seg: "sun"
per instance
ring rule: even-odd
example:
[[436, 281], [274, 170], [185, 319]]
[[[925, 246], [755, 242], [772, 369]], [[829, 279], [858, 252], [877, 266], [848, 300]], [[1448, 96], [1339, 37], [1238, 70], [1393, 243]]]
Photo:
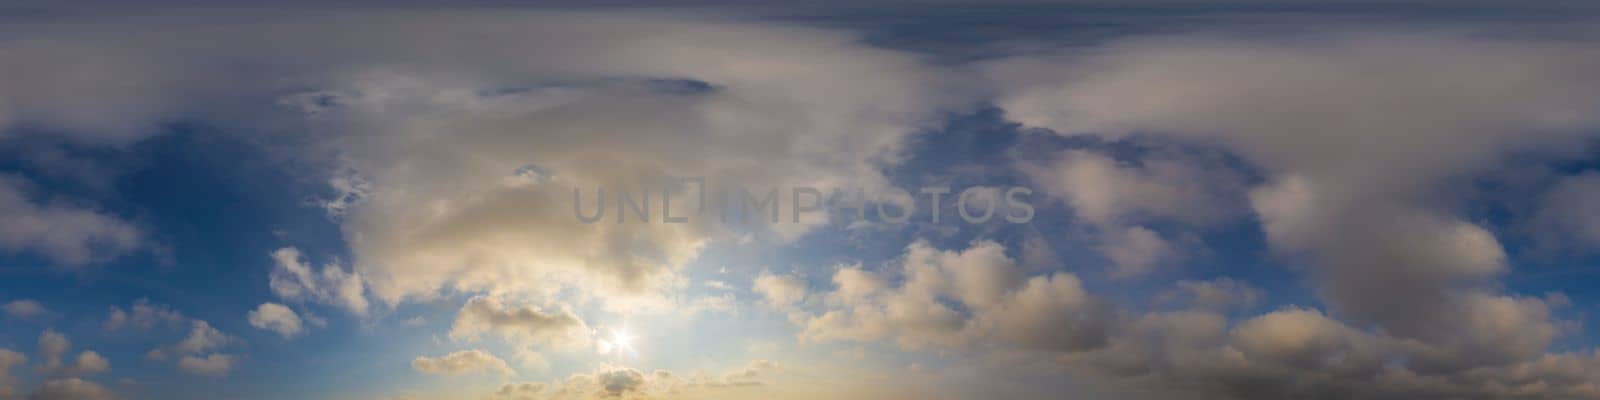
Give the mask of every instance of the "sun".
[[619, 356], [634, 356], [638, 354], [635, 348], [636, 337], [625, 328], [612, 328], [608, 337], [604, 337], [598, 340], [599, 344], [597, 351], [602, 354], [613, 354]]
[[618, 351], [634, 352], [634, 339], [633, 335], [624, 329], [613, 330], [611, 341]]

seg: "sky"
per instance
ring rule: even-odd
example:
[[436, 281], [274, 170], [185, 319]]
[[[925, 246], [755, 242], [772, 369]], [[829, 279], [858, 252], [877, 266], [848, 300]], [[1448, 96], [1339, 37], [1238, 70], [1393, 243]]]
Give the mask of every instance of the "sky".
[[0, 7], [0, 400], [101, 399], [1130, 399], [1600, 399], [1600, 332], [1589, 318], [1600, 302], [1600, 10], [1579, 2], [1144, 1], [723, 3], [344, 2], [207, 3], [160, 1], [19, 2]]

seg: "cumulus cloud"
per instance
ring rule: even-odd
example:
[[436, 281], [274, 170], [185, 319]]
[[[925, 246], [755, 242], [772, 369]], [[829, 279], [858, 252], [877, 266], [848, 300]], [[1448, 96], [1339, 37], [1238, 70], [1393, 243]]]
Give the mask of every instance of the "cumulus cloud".
[[780, 366], [768, 360], [753, 360], [746, 365], [716, 376], [708, 375], [698, 371], [684, 377], [667, 370], [643, 371], [627, 367], [604, 365], [591, 371], [574, 374], [566, 378], [548, 382], [518, 382], [505, 384], [487, 397], [492, 400], [528, 400], [533, 399], [568, 400], [613, 399], [710, 398], [725, 398], [717, 392], [763, 386], [782, 370]]
[[1060, 199], [1074, 210], [1080, 218], [1098, 225], [1117, 225], [1159, 219], [1170, 219], [1198, 225], [1217, 223], [1242, 212], [1236, 204], [1243, 190], [1241, 178], [1227, 170], [1174, 151], [1161, 152], [1139, 159], [1137, 163], [1120, 161], [1102, 152], [1080, 149], [1061, 152], [1042, 162], [1024, 164], [1020, 167], [1051, 197]]
[[575, 374], [563, 381], [553, 389], [550, 398], [555, 399], [574, 399], [651, 398], [663, 389], [663, 384], [669, 384], [676, 380], [671, 374], [664, 371], [653, 373], [647, 373], [631, 368], [611, 366], [605, 366], [589, 373]]
[[169, 306], [158, 304], [153, 304], [147, 299], [138, 299], [126, 310], [112, 305], [107, 319], [103, 324], [104, 330], [113, 331], [128, 327], [132, 327], [144, 330], [148, 330], [161, 325], [174, 328], [183, 326], [187, 318]]
[[[82, 351], [70, 363], [66, 363], [64, 359], [71, 348], [71, 342], [65, 335], [51, 329], [46, 329], [38, 339], [36, 350], [41, 360], [36, 370], [54, 376], [69, 376], [102, 373], [110, 370], [110, 362], [98, 353], [91, 350]], [[20, 361], [26, 359], [18, 358], [11, 361]]]
[[[1268, 314], [1241, 326], [1237, 346], [1251, 366], [1261, 360], [1292, 367], [1288, 376], [1255, 370], [1221, 390], [1240, 398], [1335, 389], [1362, 396], [1415, 397], [1491, 397], [1504, 394], [1487, 382], [1464, 377], [1465, 371], [1509, 368], [1543, 358], [1558, 330], [1544, 301], [1502, 293], [1495, 280], [1509, 269], [1506, 253], [1492, 232], [1453, 213], [1452, 183], [1493, 168], [1517, 151], [1558, 154], [1582, 141], [1583, 129], [1594, 126], [1600, 55], [1584, 41], [1490, 38], [1453, 33], [1361, 32], [1304, 35], [1271, 39], [1153, 37], [1112, 42], [1090, 53], [1017, 59], [990, 65], [1005, 88], [999, 102], [1010, 119], [1065, 135], [1094, 135], [1113, 140], [1138, 136], [1225, 149], [1264, 171], [1268, 182], [1249, 190], [1247, 203], [1257, 215], [1272, 251], [1304, 269], [1318, 296], [1336, 314], [1358, 326], [1376, 327], [1381, 334], [1352, 329], [1319, 313], [1299, 309]], [[1567, 396], [1582, 385], [1523, 389], [1528, 396]], [[1311, 379], [1326, 371], [1345, 371], [1377, 383], [1360, 388], [1357, 379]], [[1194, 379], [1216, 371], [1177, 369], [1172, 379]], [[1220, 357], [1215, 365], [1242, 365]], [[1409, 344], [1377, 347], [1373, 342]]]
[[38, 199], [30, 183], [17, 176], [0, 174], [0, 217], [9, 222], [0, 228], [0, 251], [12, 253], [26, 252], [40, 255], [59, 266], [74, 267], [106, 261], [136, 249], [141, 244], [141, 234], [139, 230], [117, 216], [78, 206], [66, 201]]
[[1555, 246], [1583, 249], [1591, 249], [1600, 247], [1600, 209], [1595, 208], [1600, 204], [1600, 173], [1590, 172], [1563, 178], [1547, 191], [1534, 206], [1538, 209], [1530, 213], [1531, 226], [1537, 239]]
[[35, 392], [28, 397], [29, 400], [111, 400], [119, 398], [113, 392], [96, 383], [75, 378], [67, 378], [47, 381]]
[[26, 364], [28, 358], [21, 353], [7, 349], [0, 348], [0, 398], [10, 398], [16, 394], [16, 383], [14, 379], [10, 374], [10, 370], [14, 367]]
[[512, 342], [570, 347], [588, 344], [589, 328], [576, 314], [569, 310], [548, 312], [533, 306], [510, 306], [492, 297], [476, 297], [469, 300], [458, 313], [449, 333], [451, 338], [460, 340], [476, 338], [486, 333], [492, 333]]
[[312, 265], [305, 262], [299, 250], [291, 247], [278, 249], [271, 254], [276, 266], [270, 274], [270, 286], [274, 294], [283, 299], [291, 301], [313, 301], [340, 306], [358, 316], [366, 315], [369, 305], [365, 292], [365, 288], [361, 275], [355, 271], [348, 272], [338, 265], [331, 263], [322, 267], [319, 273]]
[[256, 309], [248, 313], [247, 318], [249, 323], [254, 327], [275, 332], [286, 339], [295, 337], [302, 333], [302, 320], [293, 310], [280, 304], [268, 302], [262, 304]]
[[[1023, 169], [1097, 232], [1097, 249], [1117, 266], [1114, 277], [1144, 276], [1180, 255], [1181, 240], [1162, 224], [1205, 226], [1252, 215], [1273, 254], [1304, 276], [1319, 303], [1228, 321], [1223, 310], [1249, 308], [1259, 295], [1235, 281], [1180, 282], [1171, 292], [1195, 305], [1176, 312], [1115, 311], [1072, 273], [1025, 271], [993, 241], [945, 251], [919, 241], [885, 269], [845, 266], [819, 291], [795, 275], [762, 274], [752, 291], [790, 316], [805, 341], [885, 341], [907, 348], [1016, 348], [1048, 355], [1053, 361], [1198, 398], [1414, 398], [1595, 397], [1594, 354], [1549, 352], [1561, 329], [1547, 300], [1510, 294], [1501, 281], [1512, 265], [1493, 228], [1466, 216], [1453, 192], [1509, 155], [1583, 148], [1595, 125], [1600, 54], [1586, 38], [1360, 31], [1258, 39], [1230, 35], [1138, 38], [982, 65], [1007, 119], [1064, 135], [1094, 135], [1106, 141], [1142, 139], [1222, 150], [1261, 174], [1257, 184], [1183, 155], [1127, 157], [1089, 150], [1068, 151]], [[641, 188], [669, 175], [786, 186], [873, 186], [885, 183], [880, 170], [900, 159], [906, 137], [944, 106], [942, 73], [910, 54], [865, 46], [858, 37], [814, 29], [647, 16], [509, 12], [426, 17], [428, 30], [387, 29], [424, 20], [409, 13], [331, 14], [265, 22], [203, 20], [151, 33], [136, 23], [66, 21], [37, 29], [51, 39], [6, 40], [0, 124], [55, 127], [84, 142], [128, 143], [162, 119], [203, 107], [202, 119], [243, 103], [280, 105], [251, 118], [282, 118], [311, 133], [301, 156], [329, 182], [325, 203], [351, 247], [352, 262], [314, 268], [294, 247], [277, 250], [270, 285], [282, 300], [334, 304], [364, 316], [371, 299], [391, 305], [444, 292], [480, 294], [460, 310], [450, 336], [539, 341], [586, 328], [574, 312], [498, 303], [510, 297], [547, 305], [654, 294], [679, 288], [679, 269], [727, 231], [713, 224], [582, 224], [571, 213], [572, 189]], [[62, 265], [83, 265], [129, 252], [140, 242], [139, 232], [115, 216], [30, 195], [21, 178], [0, 182], [0, 214], [26, 223], [0, 230], [0, 250], [38, 253]], [[1559, 183], [1542, 205], [1553, 231], [1591, 243], [1591, 177]], [[647, 391], [660, 374], [610, 367], [531, 392], [616, 396]], [[170, 349], [184, 364], [213, 363], [226, 336], [197, 320], [189, 338]], [[510, 370], [503, 361], [479, 350], [414, 361], [419, 372], [466, 369]], [[114, 308], [107, 329], [187, 320], [137, 303], [130, 313]], [[246, 51], [216, 45], [248, 36], [280, 39]], [[772, 232], [790, 240], [808, 227]], [[213, 63], [187, 62], [202, 53]]]
[[37, 341], [36, 352], [41, 357], [39, 369], [46, 371], [58, 369], [62, 367], [62, 359], [71, 347], [70, 340], [60, 333], [52, 329], [46, 329], [40, 336]]
[[1153, 230], [1139, 226], [1123, 228], [1114, 228], [1103, 236], [1103, 242], [1099, 249], [1116, 265], [1111, 274], [1116, 277], [1134, 277], [1148, 274], [1158, 266], [1176, 260], [1178, 256], [1178, 247]]
[[413, 369], [421, 373], [439, 375], [459, 375], [477, 372], [486, 372], [504, 375], [512, 375], [516, 372], [502, 359], [482, 350], [474, 349], [454, 352], [438, 358], [420, 357], [415, 358], [411, 365]]
[[1097, 229], [1098, 249], [1114, 266], [1112, 276], [1120, 278], [1142, 277], [1159, 266], [1180, 261], [1184, 251], [1182, 243], [1175, 243], [1171, 234], [1164, 235], [1141, 224], [1174, 221], [1194, 227], [1209, 227], [1233, 220], [1246, 212], [1238, 205], [1243, 203], [1245, 192], [1244, 180], [1238, 173], [1213, 161], [1177, 150], [1159, 149], [1133, 161], [1120, 161], [1105, 152], [1083, 149], [1060, 151], [1044, 161], [1023, 163], [1020, 168], [1042, 187], [1047, 195], [1060, 200], [1073, 209], [1077, 216]]
[[763, 384], [762, 378], [767, 377], [781, 370], [778, 365], [768, 360], [755, 360], [750, 362], [747, 366], [725, 373], [721, 378], [721, 384], [737, 386], [754, 386]]
[[1194, 307], [1206, 310], [1223, 311], [1236, 308], [1241, 309], [1248, 309], [1255, 306], [1264, 296], [1262, 290], [1242, 281], [1229, 278], [1219, 278], [1205, 281], [1186, 280], [1178, 282], [1171, 288], [1161, 293], [1161, 297], [1168, 300], [1184, 300]]
[[[572, 188], [620, 187], [643, 187], [667, 176], [703, 176], [712, 181], [829, 187], [884, 186], [878, 166], [896, 161], [907, 134], [936, 119], [946, 102], [939, 73], [911, 54], [865, 46], [854, 35], [800, 27], [627, 13], [506, 12], [423, 15], [400, 12], [306, 14], [268, 21], [222, 13], [151, 32], [142, 21], [94, 20], [9, 31], [7, 72], [0, 124], [35, 124], [64, 130], [66, 136], [83, 143], [129, 143], [149, 135], [157, 124], [180, 117], [304, 126], [318, 138], [305, 152], [306, 159], [337, 153], [337, 160], [314, 159], [308, 164], [323, 168], [332, 194], [325, 204], [340, 219], [354, 255], [345, 283], [365, 280], [372, 296], [390, 303], [447, 289], [552, 291], [551, 285], [579, 285], [600, 296], [629, 295], [660, 289], [718, 230], [701, 224], [582, 224], [572, 217], [570, 202]], [[283, 38], [264, 48], [245, 51], [214, 44], [260, 37]], [[778, 234], [791, 238], [809, 228], [809, 224], [777, 226]], [[399, 21], [427, 21], [428, 30], [374, 29], [406, 24]], [[186, 63], [178, 55], [202, 53], [224, 62]], [[111, 230], [120, 250], [133, 243], [123, 230]], [[341, 305], [361, 310], [354, 296], [343, 296]], [[180, 37], [217, 38], [206, 42], [173, 39]], [[418, 46], [449, 51], [416, 53]], [[578, 47], [566, 38], [586, 37]]]
[[174, 346], [176, 350], [187, 353], [202, 353], [223, 347], [234, 339], [218, 330], [205, 321], [199, 320], [194, 320], [188, 335]]
[[775, 308], [784, 308], [802, 301], [808, 296], [806, 285], [798, 277], [772, 274], [768, 272], [764, 272], [752, 282], [752, 291], [762, 296], [768, 305]]
[[[802, 326], [801, 338], [812, 341], [852, 340], [871, 341], [890, 338], [902, 348], [943, 347], [965, 347], [977, 341], [996, 340], [1023, 347], [1047, 350], [1081, 350], [1102, 346], [1115, 315], [1104, 302], [1087, 293], [1074, 275], [1061, 272], [1029, 277], [1024, 275], [998, 242], [980, 241], [961, 251], [939, 250], [922, 241], [909, 245], [899, 261], [904, 282], [896, 288], [883, 284], [886, 280], [856, 268], [842, 268], [834, 275], [835, 290], [824, 295], [831, 300], [818, 314], [812, 313], [790, 318]], [[959, 305], [961, 312], [950, 305]]]
[[6, 315], [19, 318], [28, 318], [42, 315], [46, 313], [46, 309], [37, 301], [29, 299], [19, 299], [0, 305], [0, 311], [3, 311]]
[[490, 400], [542, 400], [545, 392], [549, 385], [542, 382], [520, 382], [518, 383], [509, 383], [502, 386], [489, 396]]
[[218, 351], [239, 340], [224, 333], [202, 320], [191, 320], [189, 330], [182, 340], [170, 346], [154, 348], [146, 354], [146, 359], [163, 362], [171, 357], [177, 357], [177, 369], [188, 374], [218, 377], [227, 375], [239, 360], [237, 356], [222, 353]]
[[237, 362], [236, 356], [214, 353], [203, 356], [187, 355], [179, 359], [177, 366], [179, 370], [189, 374], [218, 377], [228, 375]]
[[75, 360], [73, 365], [68, 368], [69, 373], [74, 374], [93, 374], [106, 372], [110, 370], [110, 362], [96, 352], [87, 350], [80, 353]]

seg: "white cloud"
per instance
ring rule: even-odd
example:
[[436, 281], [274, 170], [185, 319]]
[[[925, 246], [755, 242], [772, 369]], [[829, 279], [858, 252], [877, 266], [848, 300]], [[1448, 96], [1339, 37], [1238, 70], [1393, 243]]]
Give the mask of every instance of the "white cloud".
[[[820, 314], [804, 314], [790, 319], [803, 326], [801, 338], [813, 341], [874, 341], [889, 338], [903, 348], [942, 347], [962, 347], [995, 339], [1019, 347], [1061, 351], [1076, 351], [1102, 346], [1115, 318], [1110, 309], [1101, 301], [1088, 294], [1075, 276], [1062, 272], [1026, 278], [997, 242], [981, 241], [962, 251], [941, 251], [921, 241], [909, 245], [899, 262], [906, 279], [897, 287], [886, 287], [882, 279], [856, 268], [841, 268], [834, 276], [836, 291], [825, 294], [830, 300]], [[968, 312], [958, 312], [946, 304], [960, 306]]]
[[275, 332], [286, 339], [295, 337], [302, 333], [302, 320], [293, 310], [280, 304], [268, 302], [262, 304], [256, 309], [248, 313], [247, 318], [249, 323], [254, 327]]
[[231, 342], [233, 338], [216, 329], [204, 320], [194, 320], [188, 335], [174, 346], [175, 350], [185, 353], [198, 354], [221, 348]]
[[153, 349], [146, 353], [145, 359], [153, 361], [164, 361], [177, 356], [176, 365], [178, 370], [190, 374], [216, 377], [227, 376], [240, 360], [238, 356], [218, 352], [239, 340], [218, 330], [204, 320], [190, 320], [190, 329], [183, 339], [170, 346]]
[[685, 315], [697, 315], [703, 313], [731, 314], [738, 309], [737, 299], [731, 293], [726, 293], [716, 296], [707, 296], [694, 298], [680, 308]]
[[140, 245], [142, 239], [139, 230], [117, 216], [105, 214], [92, 209], [77, 207], [63, 201], [48, 201], [41, 203], [30, 200], [34, 195], [29, 183], [19, 177], [0, 174], [0, 218], [8, 222], [0, 227], [0, 251], [15, 253], [24, 252], [39, 254], [58, 266], [75, 267], [106, 261], [132, 251]]
[[217, 377], [228, 375], [238, 361], [235, 356], [223, 354], [214, 354], [203, 356], [188, 355], [179, 359], [177, 366], [180, 371], [190, 374]]
[[514, 375], [515, 371], [502, 359], [482, 350], [464, 350], [451, 353], [439, 358], [419, 357], [415, 358], [411, 365], [413, 369], [421, 373], [439, 375], [458, 375], [477, 372], [486, 372], [504, 375]]
[[1536, 238], [1555, 245], [1588, 249], [1600, 247], [1600, 207], [1600, 178], [1600, 174], [1590, 172], [1562, 179], [1546, 192], [1538, 202], [1530, 218], [1531, 226]]
[[763, 296], [768, 305], [775, 308], [784, 308], [798, 303], [804, 300], [808, 295], [805, 283], [797, 277], [784, 275], [775, 275], [764, 271], [752, 282], [752, 291]]
[[69, 367], [70, 374], [91, 374], [108, 372], [110, 369], [110, 362], [96, 352], [87, 350], [80, 353], [73, 365]]
[[492, 333], [514, 343], [537, 344], [570, 348], [588, 345], [590, 329], [573, 311], [563, 309], [550, 313], [533, 306], [510, 306], [493, 297], [476, 297], [469, 300], [458, 313], [449, 334], [452, 339], [463, 340], [474, 339], [486, 333]]
[[71, 347], [70, 340], [66, 338], [63, 334], [52, 329], [46, 329], [40, 336], [37, 341], [37, 354], [41, 357], [39, 369], [45, 371], [55, 370], [62, 367], [62, 358]]
[[[224, 82], [238, 100], [221, 102], [229, 105], [271, 94], [283, 103], [282, 112], [257, 113], [307, 125], [314, 152], [337, 148], [338, 160], [316, 159], [307, 164], [325, 168], [330, 188], [341, 191], [326, 202], [337, 213], [354, 254], [351, 275], [359, 275], [374, 298], [392, 304], [411, 297], [430, 297], [443, 289], [543, 295], [571, 286], [600, 299], [669, 290], [679, 268], [721, 232], [714, 224], [582, 224], [571, 212], [572, 189], [609, 186], [612, 201], [618, 189], [654, 187], [666, 176], [702, 176], [717, 184], [746, 183], [781, 186], [880, 187], [886, 184], [877, 167], [898, 160], [905, 136], [935, 119], [946, 98], [934, 71], [911, 55], [864, 46], [851, 36], [815, 29], [658, 16], [515, 12], [428, 18], [429, 32], [372, 28], [416, 16], [335, 14], [268, 24], [198, 24], [177, 30], [194, 37], [301, 37], [264, 52], [222, 52], [213, 56], [272, 72], [263, 77], [239, 76], [241, 69], [192, 71], [196, 64], [166, 62], [171, 44], [132, 32], [89, 36], [56, 52], [136, 44], [153, 57], [125, 60], [132, 64], [153, 64]], [[257, 78], [309, 88], [296, 95], [233, 83]], [[778, 225], [776, 234], [791, 238], [809, 229], [809, 224]], [[451, 50], [449, 56], [415, 52], [416, 46]], [[166, 89], [168, 93], [204, 84], [197, 78]], [[169, 100], [214, 98], [205, 89]], [[593, 43], [574, 47], [566, 37], [584, 37]], [[32, 48], [40, 58], [57, 54]], [[726, 54], [746, 54], [732, 64]], [[691, 193], [675, 193], [687, 205]], [[529, 179], [529, 165], [542, 172]]]
[[16, 394], [16, 383], [14, 379], [10, 374], [11, 369], [17, 366], [23, 365], [27, 363], [27, 357], [21, 353], [7, 349], [0, 348], [0, 398], [9, 398]]
[[0, 310], [9, 316], [21, 318], [28, 318], [42, 315], [46, 313], [46, 309], [37, 301], [29, 299], [19, 299], [0, 305]]
[[1189, 304], [1199, 309], [1215, 311], [1225, 311], [1232, 308], [1247, 309], [1255, 306], [1264, 296], [1262, 290], [1242, 281], [1229, 278], [1218, 278], [1204, 281], [1185, 280], [1175, 283], [1173, 288], [1162, 292], [1161, 297], [1167, 300], [1174, 300], [1181, 299], [1189, 302]]
[[103, 326], [106, 331], [114, 331], [129, 326], [144, 330], [148, 330], [160, 325], [164, 325], [175, 328], [183, 326], [187, 319], [179, 312], [165, 305], [155, 304], [150, 303], [148, 299], [141, 298], [137, 300], [126, 310], [113, 305]]
[[119, 398], [116, 394], [96, 383], [75, 378], [66, 378], [47, 381], [28, 397], [29, 400], [111, 400]]
[[[110, 362], [98, 353], [91, 350], [81, 351], [71, 364], [66, 364], [64, 359], [71, 348], [71, 341], [64, 335], [52, 329], [46, 329], [38, 339], [36, 351], [41, 358], [40, 363], [36, 369], [41, 372], [56, 376], [67, 376], [102, 373], [110, 370]], [[21, 361], [26, 358], [13, 358], [6, 360], [7, 357], [0, 357], [0, 361]]]
[[517, 383], [509, 383], [502, 386], [488, 397], [492, 400], [542, 400], [544, 393], [549, 386], [548, 384], [541, 382], [521, 382]]
[[1051, 197], [1062, 199], [1080, 218], [1098, 225], [1119, 225], [1159, 218], [1175, 220], [1198, 225], [1214, 224], [1240, 214], [1238, 199], [1242, 193], [1242, 180], [1224, 168], [1216, 167], [1176, 152], [1160, 152], [1140, 159], [1138, 164], [1120, 162], [1108, 155], [1088, 150], [1067, 150], [1054, 155], [1052, 160], [1036, 164], [1025, 164], [1020, 167]]
[[[1453, 214], [1462, 200], [1451, 196], [1467, 178], [1497, 167], [1511, 154], [1560, 154], [1581, 146], [1586, 131], [1600, 122], [1593, 112], [1600, 83], [1594, 72], [1600, 56], [1587, 41], [1493, 38], [1442, 32], [1415, 33], [1391, 31], [1296, 35], [1268, 40], [1233, 37], [1151, 37], [1113, 42], [1091, 52], [1012, 60], [991, 65], [1003, 88], [999, 103], [1010, 119], [1065, 135], [1090, 134], [1113, 140], [1137, 137], [1224, 149], [1260, 170], [1268, 182], [1250, 190], [1247, 203], [1257, 215], [1270, 248], [1284, 260], [1303, 266], [1318, 297], [1331, 311], [1356, 326], [1373, 327], [1396, 339], [1426, 343], [1425, 350], [1408, 350], [1409, 374], [1425, 375], [1477, 368], [1496, 368], [1543, 358], [1558, 330], [1543, 300], [1504, 294], [1496, 279], [1509, 270], [1505, 251], [1491, 230]], [[1485, 388], [1443, 384], [1472, 394]]]
[[1159, 265], [1171, 262], [1179, 256], [1176, 246], [1151, 229], [1139, 226], [1116, 228], [1105, 235], [1101, 250], [1117, 267], [1111, 272], [1114, 277], [1135, 277], [1149, 274]]
[[767, 377], [780, 371], [781, 369], [778, 365], [768, 360], [757, 360], [750, 362], [747, 366], [725, 373], [721, 378], [723, 384], [737, 386], [750, 386], [763, 384], [762, 378]]
[[1077, 216], [1097, 229], [1098, 249], [1113, 265], [1112, 275], [1121, 279], [1146, 276], [1160, 266], [1180, 261], [1184, 253], [1182, 245], [1143, 225], [1149, 222], [1177, 221], [1192, 227], [1209, 227], [1231, 221], [1244, 214], [1245, 180], [1232, 170], [1200, 156], [1159, 148], [1131, 163], [1119, 161], [1101, 152], [1079, 149], [1062, 151], [1043, 162], [1022, 164], [1020, 168], [1042, 187], [1049, 196], [1060, 199], [1074, 210]]
[[298, 249], [292, 248], [281, 248], [271, 254], [276, 266], [270, 274], [270, 286], [274, 294], [286, 300], [295, 301], [313, 301], [341, 306], [357, 316], [366, 316], [369, 304], [365, 294], [365, 288], [361, 275], [356, 272], [347, 272], [341, 267], [333, 263], [323, 266], [319, 273], [313, 266], [306, 263]]

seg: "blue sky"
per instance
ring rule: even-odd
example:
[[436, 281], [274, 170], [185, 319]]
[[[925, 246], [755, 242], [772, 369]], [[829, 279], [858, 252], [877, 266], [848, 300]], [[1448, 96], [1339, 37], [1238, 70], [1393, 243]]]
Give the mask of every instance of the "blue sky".
[[[1599, 67], [1590, 7], [1554, 1], [1519, 8], [1491, 3], [1158, 3], [863, 3], [805, 7], [703, 3], [586, 7], [552, 4], [198, 7], [173, 3], [0, 6], [0, 282], [0, 399], [573, 399], [740, 398], [961, 399], [978, 397], [1128, 399], [1559, 399], [1600, 397], [1600, 338], [1591, 327], [1600, 236]], [[659, 182], [684, 176], [752, 190], [778, 189], [780, 223], [722, 221], [692, 212], [693, 191], [674, 191], [672, 207], [690, 223], [642, 222], [580, 222], [571, 196], [604, 187], [612, 214], [617, 191], [659, 191]], [[1025, 187], [1035, 216], [1027, 223], [961, 221], [954, 198], [969, 187], [984, 195]], [[796, 187], [871, 194], [869, 219], [854, 222], [837, 209], [789, 222]], [[934, 223], [924, 194], [909, 224], [888, 223], [875, 213], [900, 191], [950, 187]]]

